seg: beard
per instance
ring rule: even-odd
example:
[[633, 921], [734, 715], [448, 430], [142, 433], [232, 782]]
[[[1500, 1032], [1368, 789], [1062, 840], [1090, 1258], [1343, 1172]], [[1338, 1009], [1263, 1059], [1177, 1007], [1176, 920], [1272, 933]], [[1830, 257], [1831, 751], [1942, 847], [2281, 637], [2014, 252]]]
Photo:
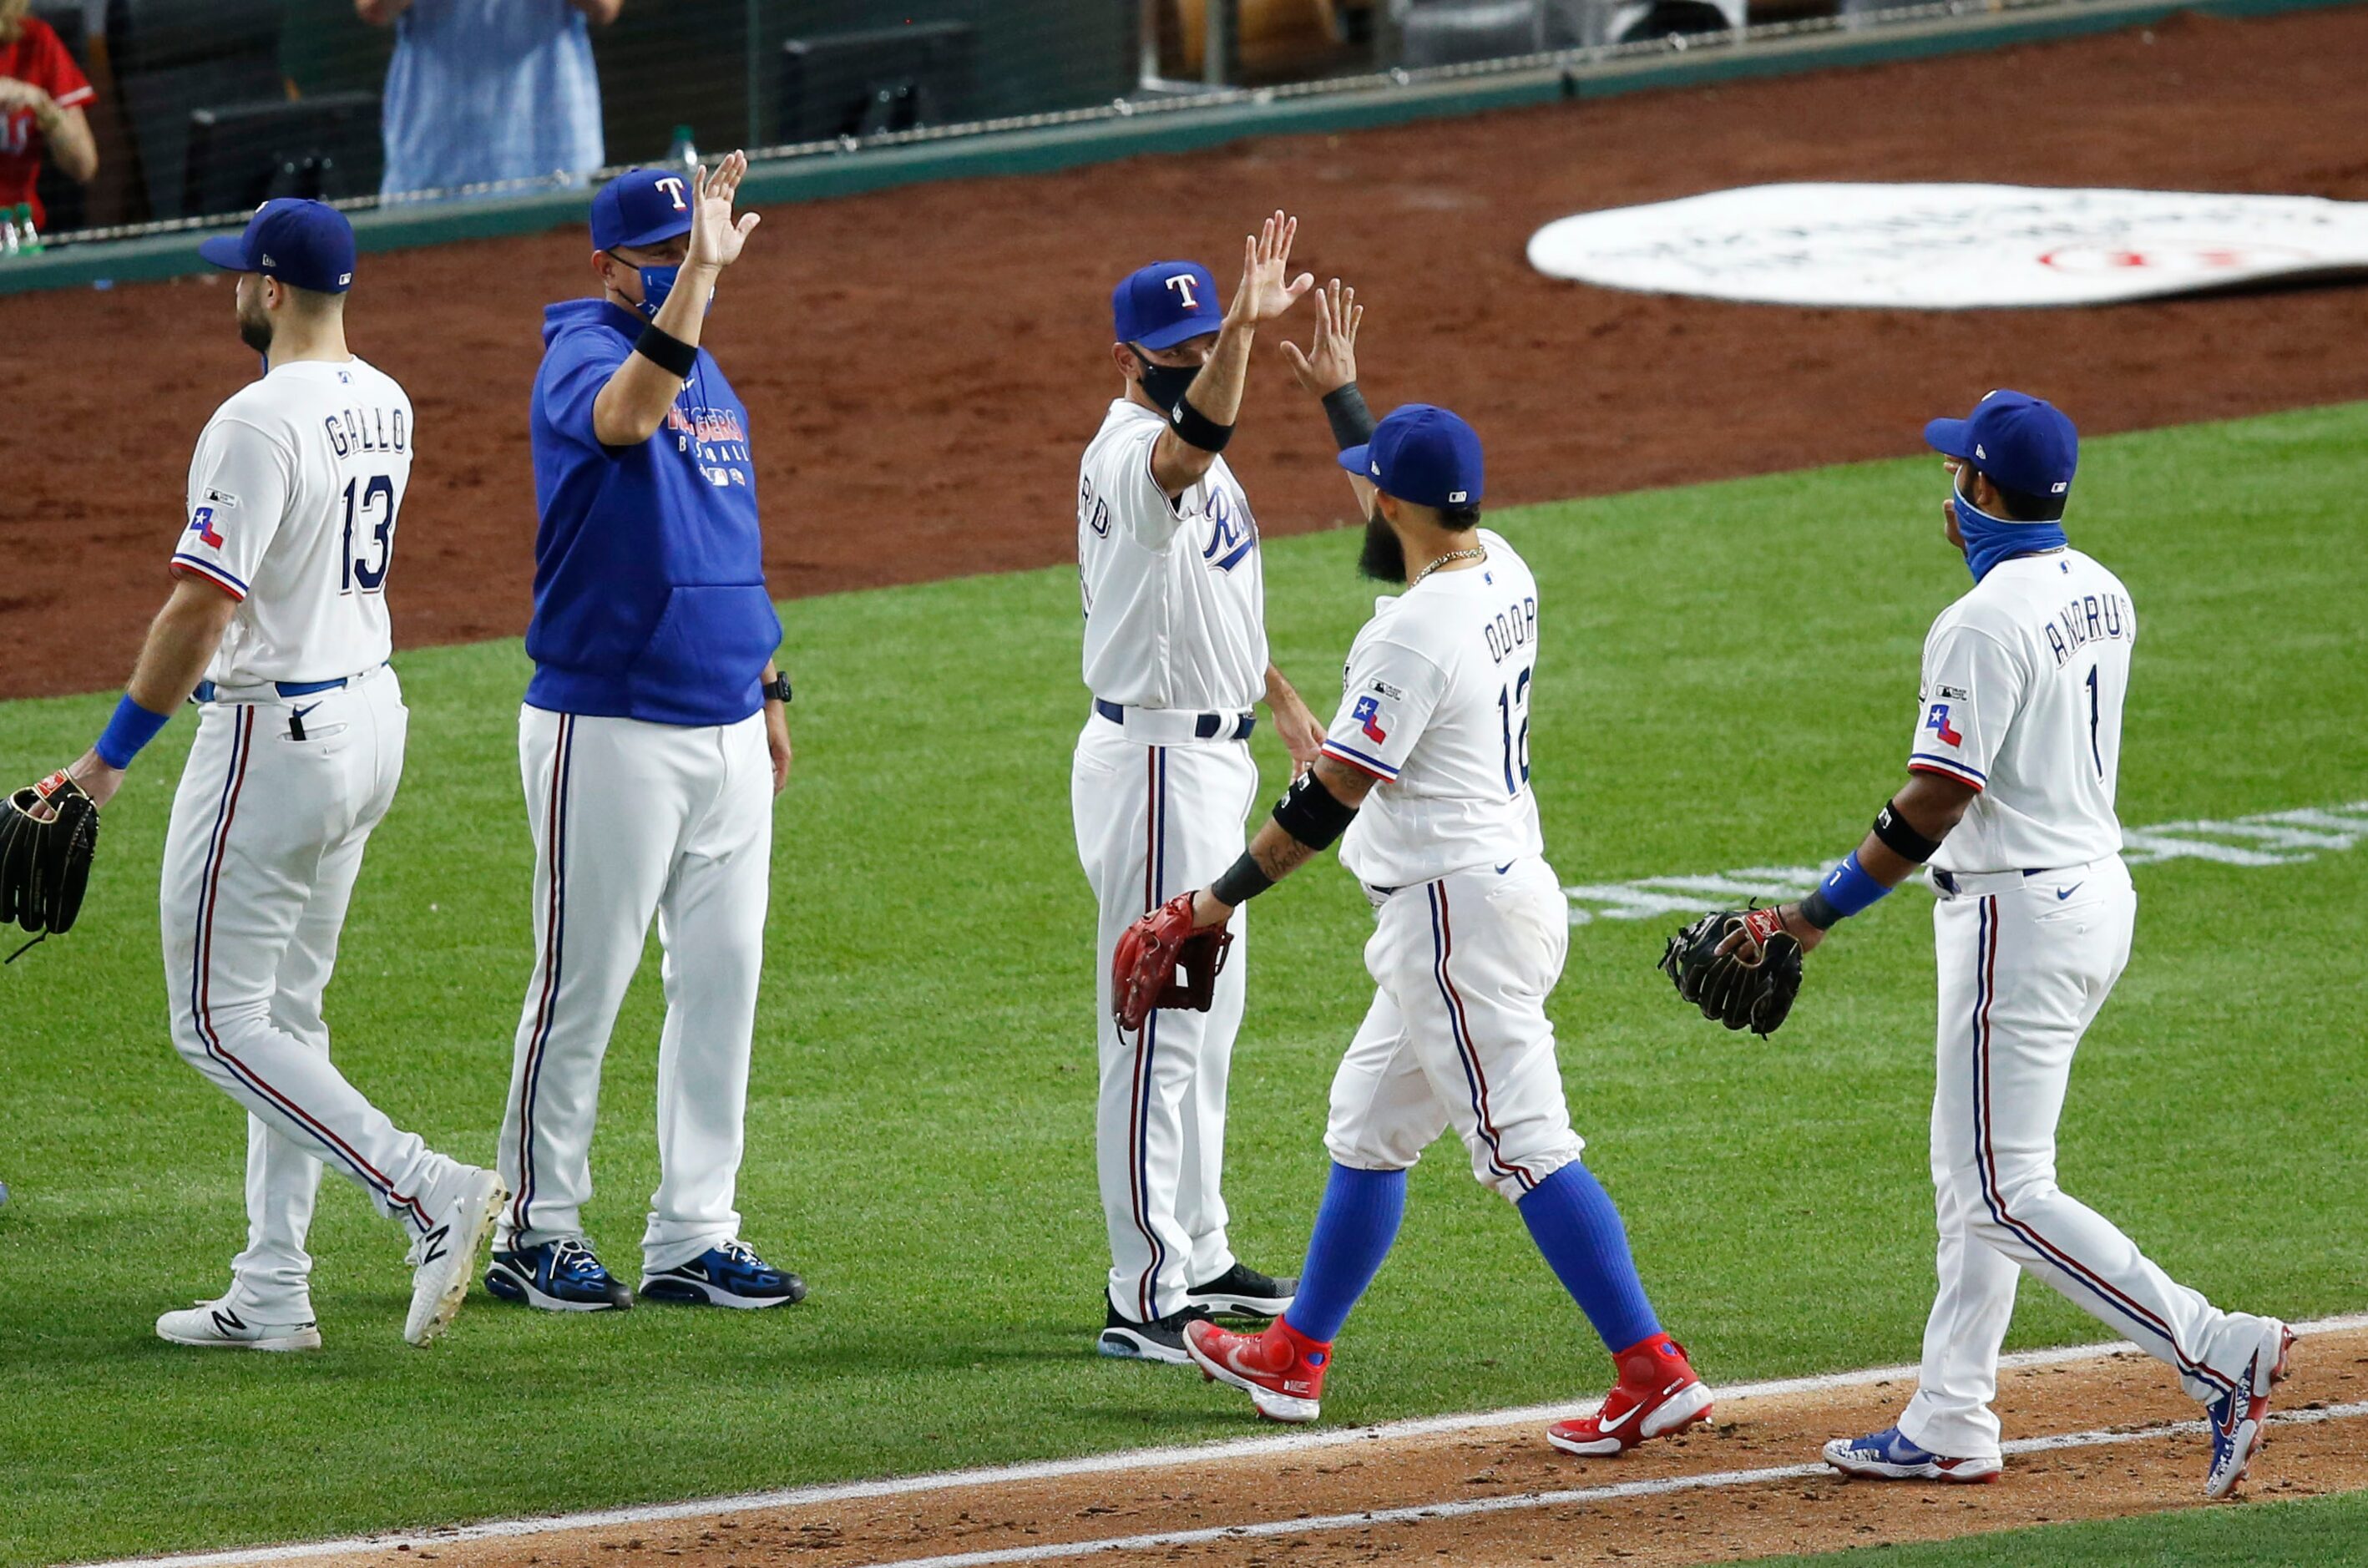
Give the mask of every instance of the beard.
[[237, 317], [240, 336], [245, 345], [259, 354], [268, 354], [273, 339], [273, 324], [268, 316], [258, 314], [253, 317], [242, 312]]
[[1403, 544], [1386, 521], [1377, 512], [1367, 517], [1364, 538], [1358, 562], [1358, 571], [1365, 577], [1386, 583], [1404, 585], [1406, 575]]

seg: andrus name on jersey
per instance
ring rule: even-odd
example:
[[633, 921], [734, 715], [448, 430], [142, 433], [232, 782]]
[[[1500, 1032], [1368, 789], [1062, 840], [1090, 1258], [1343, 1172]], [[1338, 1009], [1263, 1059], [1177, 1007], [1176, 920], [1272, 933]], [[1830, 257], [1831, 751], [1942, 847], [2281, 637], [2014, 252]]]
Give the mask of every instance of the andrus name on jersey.
[[1486, 639], [1494, 662], [1500, 664], [1512, 653], [1533, 642], [1536, 635], [1537, 607], [1534, 597], [1526, 597], [1517, 604], [1509, 605], [1495, 616], [1486, 628]]
[[2083, 596], [2067, 602], [2046, 626], [2045, 634], [2058, 666], [2064, 666], [2079, 648], [2091, 642], [2108, 639], [2132, 640], [2135, 633], [2135, 615], [2121, 595], [2111, 593]]
[[359, 452], [403, 452], [407, 450], [407, 419], [404, 410], [381, 407], [347, 409], [323, 421], [335, 454], [341, 458]]

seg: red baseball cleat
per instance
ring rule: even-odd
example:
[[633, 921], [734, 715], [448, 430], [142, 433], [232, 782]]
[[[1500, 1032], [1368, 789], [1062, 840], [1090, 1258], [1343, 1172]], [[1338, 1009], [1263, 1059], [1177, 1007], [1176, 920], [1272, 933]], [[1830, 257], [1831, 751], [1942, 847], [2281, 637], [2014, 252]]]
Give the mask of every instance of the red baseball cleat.
[[1189, 1323], [1184, 1335], [1187, 1350], [1206, 1379], [1222, 1381], [1248, 1392], [1258, 1414], [1269, 1420], [1292, 1424], [1311, 1423], [1319, 1417], [1322, 1383], [1332, 1356], [1329, 1344], [1308, 1339], [1280, 1318], [1259, 1334], [1239, 1334], [1205, 1320]]
[[1618, 1455], [1645, 1439], [1666, 1435], [1707, 1418], [1713, 1407], [1713, 1392], [1697, 1378], [1682, 1347], [1664, 1334], [1638, 1343], [1614, 1356], [1620, 1378], [1595, 1415], [1554, 1425], [1547, 1433], [1550, 1444], [1568, 1453], [1594, 1456]]

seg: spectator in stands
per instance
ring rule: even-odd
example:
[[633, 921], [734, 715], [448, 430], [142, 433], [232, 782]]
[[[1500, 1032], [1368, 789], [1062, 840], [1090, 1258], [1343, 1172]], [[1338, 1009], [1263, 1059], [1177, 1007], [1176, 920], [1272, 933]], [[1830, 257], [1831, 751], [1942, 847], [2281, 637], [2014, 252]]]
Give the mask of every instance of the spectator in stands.
[[610, 23], [623, 0], [355, 0], [357, 13], [365, 23], [397, 28], [397, 41], [383, 91], [384, 196], [445, 190], [473, 183], [566, 176], [576, 181], [604, 164], [600, 100], [588, 27]]
[[51, 26], [27, 14], [29, 0], [0, 0], [0, 209], [29, 204], [37, 228], [47, 229], [47, 215], [35, 187], [44, 154], [53, 159], [63, 173], [80, 184], [91, 181], [98, 166], [97, 148], [83, 108], [94, 98], [93, 89]]

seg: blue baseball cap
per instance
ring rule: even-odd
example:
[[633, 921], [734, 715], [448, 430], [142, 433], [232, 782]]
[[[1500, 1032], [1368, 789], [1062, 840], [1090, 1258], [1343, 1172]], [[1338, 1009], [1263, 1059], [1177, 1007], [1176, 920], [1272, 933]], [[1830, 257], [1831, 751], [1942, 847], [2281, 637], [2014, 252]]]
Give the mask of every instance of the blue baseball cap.
[[1209, 269], [1194, 261], [1157, 262], [1132, 273], [1116, 287], [1112, 299], [1115, 336], [1120, 341], [1152, 349], [1165, 349], [1190, 339], [1216, 333], [1224, 322], [1215, 280]]
[[1400, 500], [1436, 508], [1478, 505], [1484, 494], [1484, 470], [1481, 440], [1469, 424], [1448, 409], [1417, 403], [1397, 408], [1379, 421], [1368, 443], [1342, 450], [1338, 458], [1341, 468], [1369, 479], [1379, 490]]
[[694, 190], [692, 176], [686, 170], [633, 168], [617, 176], [596, 192], [590, 207], [590, 234], [596, 250], [611, 251], [620, 246], [643, 247], [688, 233], [692, 227]]
[[1936, 418], [1927, 425], [1924, 437], [1933, 449], [1968, 463], [2003, 489], [2042, 497], [2064, 498], [2075, 475], [2078, 460], [2078, 434], [2070, 419], [2052, 404], [2016, 391], [2002, 389], [1987, 393], [1965, 419]]
[[351, 225], [342, 212], [318, 200], [281, 197], [263, 203], [238, 235], [218, 235], [201, 242], [198, 254], [213, 266], [233, 271], [260, 273], [294, 287], [323, 293], [343, 293], [350, 289], [356, 263], [356, 244]]

